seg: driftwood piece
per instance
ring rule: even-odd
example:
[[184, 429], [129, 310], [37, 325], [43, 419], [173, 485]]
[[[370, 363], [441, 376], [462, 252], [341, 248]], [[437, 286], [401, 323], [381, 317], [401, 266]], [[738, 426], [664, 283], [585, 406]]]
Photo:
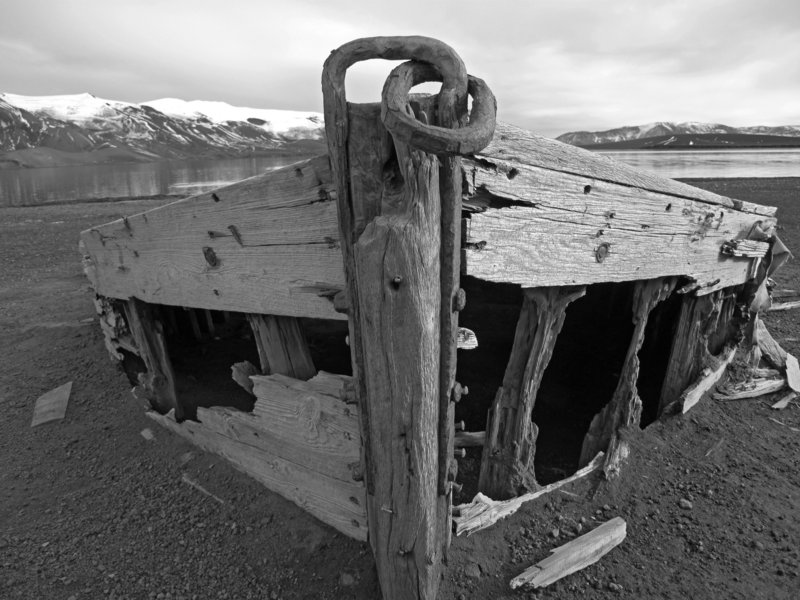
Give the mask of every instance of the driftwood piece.
[[[638, 426], [641, 418], [642, 403], [639, 397], [636, 384], [639, 374], [640, 363], [638, 354], [644, 341], [644, 336], [649, 315], [656, 305], [668, 297], [675, 287], [676, 281], [670, 278], [637, 282], [634, 289], [633, 310], [632, 319], [634, 327], [628, 349], [614, 394], [607, 404], [593, 419], [585, 436], [581, 452], [580, 464], [585, 464], [600, 451], [607, 451], [610, 442], [620, 428], [627, 426]], [[609, 458], [613, 460], [613, 453], [608, 452]]]
[[756, 317], [756, 321], [755, 325], [757, 342], [761, 351], [761, 355], [766, 361], [777, 369], [782, 370], [786, 368], [787, 353], [772, 336], [761, 318]]
[[498, 390], [487, 420], [486, 441], [483, 452], [479, 482], [479, 489], [492, 497], [506, 499], [537, 488], [534, 473], [534, 459], [537, 429], [531, 418], [534, 405], [543, 374], [551, 358], [557, 337], [562, 327], [568, 305], [585, 294], [585, 287], [572, 288], [541, 288], [524, 290], [523, 302], [512, 348], [502, 385]]
[[723, 386], [718, 387], [716, 392], [712, 395], [714, 399], [724, 401], [738, 400], [755, 398], [782, 390], [786, 385], [786, 380], [782, 378], [776, 379], [756, 378], [752, 378], [742, 382], [736, 382]]
[[681, 401], [682, 413], [684, 414], [699, 402], [703, 395], [710, 390], [718, 383], [725, 373], [726, 369], [733, 359], [736, 353], [736, 348], [730, 348], [723, 353], [723, 357], [715, 367], [706, 367], [702, 373], [700, 379], [690, 386], [681, 396]]
[[615, 517], [599, 526], [590, 532], [579, 537], [553, 550], [550, 556], [529, 568], [510, 582], [511, 589], [515, 589], [525, 585], [535, 588], [544, 587], [570, 574], [580, 570], [596, 562], [625, 539], [626, 535], [626, 522], [620, 517]]
[[587, 475], [600, 468], [603, 463], [604, 454], [601, 452], [587, 465], [570, 476], [540, 489], [508, 500], [498, 501], [492, 499], [482, 493], [478, 493], [471, 502], [453, 507], [453, 521], [456, 525], [456, 535], [464, 533], [468, 535], [484, 529], [501, 520], [516, 513], [523, 504], [541, 497]]
[[[330, 477], [316, 469], [309, 468], [250, 444], [247, 438], [239, 439], [234, 431], [215, 422], [201, 423], [189, 420], [177, 424], [171, 411], [165, 416], [149, 410], [147, 416], [201, 448], [224, 458], [239, 470], [252, 477], [269, 489], [282, 495], [324, 522], [350, 537], [364, 542], [367, 538], [367, 528], [363, 497], [363, 487], [357, 482], [346, 482]], [[206, 417], [218, 409], [198, 409], [198, 416], [204, 411]]]
[[254, 314], [248, 314], [247, 317], [254, 334], [263, 374], [279, 374], [298, 379], [308, 380], [317, 373], [301, 326], [298, 319], [294, 317]]
[[776, 402], [770, 408], [777, 410], [782, 410], [788, 407], [789, 404], [800, 396], [797, 391], [791, 390], [785, 394]]
[[254, 375], [260, 375], [261, 373], [257, 367], [248, 361], [234, 363], [231, 367], [232, 375], [232, 379], [250, 394], [253, 394], [253, 383], [250, 377]]
[[34, 406], [34, 410], [31, 424], [31, 428], [47, 422], [63, 419], [66, 413], [72, 388], [72, 383], [71, 381], [49, 391], [38, 398]]
[[800, 300], [796, 301], [786, 302], [772, 304], [768, 309], [769, 312], [776, 311], [792, 310], [795, 309], [800, 308]]
[[786, 361], [786, 377], [788, 386], [796, 392], [800, 392], [800, 366], [796, 357], [790, 354], [787, 354]]
[[153, 408], [163, 413], [173, 409], [178, 420], [183, 419], [183, 409], [178, 400], [174, 375], [161, 323], [154, 315], [154, 307], [136, 298], [132, 298], [125, 303], [125, 309], [127, 320], [141, 357], [145, 364], [147, 371], [139, 374], [140, 389], [144, 398], [148, 400]]

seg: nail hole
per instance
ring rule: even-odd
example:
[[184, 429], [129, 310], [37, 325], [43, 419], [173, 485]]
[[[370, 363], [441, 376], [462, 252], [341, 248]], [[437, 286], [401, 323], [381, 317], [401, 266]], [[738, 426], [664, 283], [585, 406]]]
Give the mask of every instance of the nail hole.
[[583, 189], [584, 194], [589, 194], [592, 190], [592, 186], [590, 185], [585, 185]]
[[400, 286], [403, 280], [402, 276], [397, 276], [393, 277], [391, 281], [391, 284], [394, 289], [399, 289]]
[[670, 202], [666, 207], [666, 211], [671, 211], [672, 207], [672, 205]]
[[301, 168], [295, 168], [295, 174], [298, 178], [302, 178], [303, 177], [303, 173]]
[[519, 169], [513, 168], [507, 172], [507, 177], [510, 181], [511, 180], [515, 178], [519, 173]]
[[215, 202], [219, 202], [220, 200], [220, 199], [216, 193], [212, 193], [212, 198]]

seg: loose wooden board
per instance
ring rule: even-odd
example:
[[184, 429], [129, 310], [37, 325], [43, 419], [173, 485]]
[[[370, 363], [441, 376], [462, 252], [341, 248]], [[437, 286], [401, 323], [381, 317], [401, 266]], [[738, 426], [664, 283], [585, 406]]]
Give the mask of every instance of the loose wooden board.
[[344, 482], [277, 456], [234, 437], [236, 432], [229, 429], [215, 429], [212, 423], [207, 424], [189, 420], [178, 424], [170, 414], [164, 416], [150, 410], [147, 416], [200, 447], [225, 458], [236, 468], [260, 482], [266, 487], [290, 500], [322, 521], [332, 526], [341, 532], [360, 541], [367, 540], [367, 525], [365, 509], [365, 495], [363, 485], [357, 482]]
[[70, 381], [44, 394], [38, 398], [35, 404], [31, 427], [55, 420], [60, 420], [64, 418], [67, 409], [72, 387], [72, 382]]

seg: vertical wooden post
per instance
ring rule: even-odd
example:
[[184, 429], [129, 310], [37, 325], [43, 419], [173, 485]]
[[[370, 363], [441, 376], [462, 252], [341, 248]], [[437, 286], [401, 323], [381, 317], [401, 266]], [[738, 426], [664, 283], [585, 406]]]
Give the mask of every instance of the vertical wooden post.
[[[640, 364], [638, 354], [643, 343], [648, 317], [655, 306], [668, 297], [675, 287], [675, 281], [672, 277], [635, 282], [632, 319], [634, 324], [634, 329], [616, 389], [610, 401], [593, 419], [584, 440], [579, 464], [584, 467], [598, 452], [608, 451], [613, 438], [621, 427], [631, 425], [638, 426], [641, 417], [642, 405], [636, 386]], [[615, 462], [618, 445], [615, 444], [605, 463]]]
[[557, 337], [562, 327], [568, 305], [585, 294], [585, 287], [568, 288], [555, 287], [526, 289], [509, 360], [503, 380], [487, 418], [487, 433], [482, 459], [479, 483], [480, 490], [495, 499], [506, 499], [536, 488], [534, 469], [535, 444], [538, 431], [531, 418], [534, 405], [543, 374], [550, 360]]
[[[336, 187], [341, 243], [345, 269], [355, 394], [359, 403], [364, 447], [369, 535], [384, 599], [435, 599], [449, 537], [452, 418], [450, 395], [454, 377], [457, 322], [456, 298], [458, 278], [461, 168], [459, 162], [446, 157], [482, 150], [493, 135], [496, 103], [484, 83], [471, 77], [468, 88], [475, 91], [470, 129], [450, 130], [466, 117], [468, 80], [464, 64], [452, 49], [434, 39], [414, 37], [368, 38], [354, 41], [334, 51], [325, 63], [322, 78], [327, 136]], [[394, 69], [385, 84], [382, 105], [349, 105], [345, 98], [344, 75], [351, 64], [373, 58], [417, 60]], [[418, 82], [444, 80], [438, 99], [438, 113], [413, 115], [407, 92]], [[419, 67], [423, 62], [437, 69]]]
[[175, 409], [175, 417], [178, 421], [183, 418], [183, 409], [178, 401], [173, 370], [168, 353], [161, 323], [154, 315], [152, 306], [133, 297], [125, 303], [125, 310], [128, 323], [141, 357], [148, 371], [139, 375], [140, 387], [153, 407], [161, 413], [165, 413], [172, 409]]
[[248, 314], [247, 318], [254, 335], [260, 359], [261, 369], [264, 374], [282, 374], [296, 379], [307, 380], [314, 376], [317, 372], [312, 360], [303, 331], [298, 319], [294, 317], [256, 314]]

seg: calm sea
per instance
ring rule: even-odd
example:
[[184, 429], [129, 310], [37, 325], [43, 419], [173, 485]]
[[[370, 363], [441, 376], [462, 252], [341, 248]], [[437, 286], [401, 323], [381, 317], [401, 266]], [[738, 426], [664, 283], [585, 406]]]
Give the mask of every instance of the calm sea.
[[[0, 206], [15, 206], [160, 195], [190, 195], [211, 189], [295, 162], [296, 158], [252, 157], [236, 159], [213, 159], [46, 168], [0, 170]], [[759, 150], [691, 151], [629, 151], [603, 152], [606, 156], [667, 177], [800, 177], [800, 149]]]

